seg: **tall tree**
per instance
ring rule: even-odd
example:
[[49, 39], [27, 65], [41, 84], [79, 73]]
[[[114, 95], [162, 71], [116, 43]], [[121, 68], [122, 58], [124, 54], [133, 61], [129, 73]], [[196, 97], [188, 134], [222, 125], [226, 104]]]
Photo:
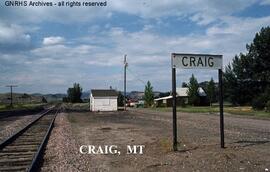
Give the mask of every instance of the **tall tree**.
[[81, 97], [82, 93], [82, 89], [79, 83], [74, 83], [73, 87], [72, 88], [68, 88], [67, 92], [68, 96], [67, 95], [69, 102], [75, 103], [79, 103], [82, 102]]
[[229, 101], [233, 104], [236, 105], [238, 102], [238, 89], [239, 85], [238, 84], [237, 79], [232, 68], [231, 64], [230, 63], [227, 67], [226, 65], [224, 76], [224, 98]]
[[152, 106], [154, 102], [154, 98], [153, 87], [151, 85], [150, 81], [148, 81], [145, 87], [144, 96], [145, 105], [146, 107], [150, 107]]
[[120, 90], [118, 93], [117, 103], [118, 101], [118, 106], [124, 106], [124, 97], [122, 93], [121, 92]]
[[270, 64], [270, 27], [265, 27], [267, 28], [262, 28], [260, 32], [256, 34], [251, 44], [247, 46], [248, 53], [244, 54], [240, 53], [241, 54], [235, 56], [231, 64], [227, 65], [224, 76], [225, 84], [225, 97], [229, 98], [229, 99], [233, 104], [240, 105], [250, 104], [255, 98], [260, 96], [267, 97], [267, 91], [266, 91], [270, 86], [270, 72], [269, 68]]
[[43, 95], [42, 98], [42, 103], [48, 103], [45, 97]]
[[189, 81], [188, 88], [188, 101], [190, 105], [195, 105], [199, 104], [199, 100], [200, 102], [199, 97], [198, 90], [199, 86], [198, 82], [194, 75], [192, 73], [192, 75]]
[[213, 78], [210, 78], [212, 79], [208, 82], [207, 86], [207, 90], [206, 93], [207, 91], [207, 96], [209, 100], [210, 104], [211, 107], [212, 105], [212, 103], [214, 99], [215, 91], [215, 84]]
[[262, 86], [263, 91], [266, 87], [267, 86], [264, 84], [269, 84], [270, 80], [270, 72], [269, 68], [270, 64], [270, 28], [269, 26], [265, 28], [262, 28], [260, 32], [256, 33], [255, 37], [250, 45], [247, 45], [248, 55], [251, 59], [251, 62], [253, 62], [253, 68], [254, 72], [252, 76], [254, 80], [260, 81]]

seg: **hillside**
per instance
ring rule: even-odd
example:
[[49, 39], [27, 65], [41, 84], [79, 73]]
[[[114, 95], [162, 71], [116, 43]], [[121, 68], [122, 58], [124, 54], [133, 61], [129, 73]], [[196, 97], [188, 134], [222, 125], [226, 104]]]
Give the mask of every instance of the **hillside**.
[[[13, 103], [19, 103], [23, 104], [30, 103], [42, 103], [46, 102], [43, 96], [41, 95], [34, 95], [23, 93], [13, 93]], [[1, 94], [0, 95], [0, 103], [3, 104], [9, 104], [10, 102], [10, 93], [3, 93]]]

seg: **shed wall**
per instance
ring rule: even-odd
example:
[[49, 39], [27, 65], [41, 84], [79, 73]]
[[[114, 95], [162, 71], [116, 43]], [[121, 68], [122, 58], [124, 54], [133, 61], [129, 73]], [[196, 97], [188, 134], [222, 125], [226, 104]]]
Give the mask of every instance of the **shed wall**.
[[90, 110], [93, 111], [117, 111], [118, 107], [117, 109], [117, 97], [92, 97], [91, 95], [90, 106]]

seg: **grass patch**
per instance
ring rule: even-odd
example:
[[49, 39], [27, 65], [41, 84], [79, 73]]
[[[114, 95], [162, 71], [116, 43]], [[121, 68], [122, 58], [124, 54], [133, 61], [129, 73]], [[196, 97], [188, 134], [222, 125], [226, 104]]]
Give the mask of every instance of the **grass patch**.
[[270, 117], [270, 112], [262, 111], [264, 110], [258, 111], [259, 110], [254, 110], [250, 107], [249, 106], [245, 106], [243, 107], [229, 107], [224, 109], [224, 111], [231, 114], [244, 115], [254, 116], [261, 117]]
[[0, 105], [0, 110], [3, 109], [7, 108], [6, 107], [6, 105]]
[[64, 103], [64, 104], [68, 110], [89, 110], [89, 103]]
[[0, 111], [15, 110], [32, 110], [37, 109], [45, 105], [44, 103], [37, 103], [35, 104], [13, 104], [13, 107], [12, 107], [9, 105], [1, 104], [0, 107]]
[[[224, 105], [224, 112], [231, 113], [229, 114], [244, 115], [252, 116], [265, 117], [270, 117], [270, 112], [253, 110], [250, 106], [246, 106], [234, 107], [228, 105]], [[184, 107], [177, 107], [177, 111], [179, 112], [196, 113], [218, 113], [219, 111], [219, 106], [217, 105], [215, 105], [211, 107], [207, 106], [199, 107], [190, 106]], [[150, 108], [151, 110], [163, 112], [170, 112], [172, 111], [172, 107], [165, 107], [163, 108]]]
[[[202, 106], [204, 107], [198, 107], [188, 106], [186, 107], [177, 107], [177, 111], [179, 112], [183, 112], [198, 113], [204, 113], [215, 112], [219, 112], [219, 110], [217, 106], [208, 107]], [[170, 112], [172, 111], [172, 107], [165, 107], [163, 108], [160, 107], [156, 108], [151, 108], [151, 110], [154, 110], [164, 112]]]

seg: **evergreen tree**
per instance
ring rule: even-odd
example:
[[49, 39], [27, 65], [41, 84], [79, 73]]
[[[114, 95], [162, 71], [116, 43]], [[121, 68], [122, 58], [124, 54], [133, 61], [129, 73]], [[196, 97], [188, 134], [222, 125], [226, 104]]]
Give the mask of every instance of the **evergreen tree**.
[[69, 99], [67, 97], [63, 97], [62, 100], [62, 102], [66, 102], [65, 103], [69, 102]]
[[82, 89], [79, 84], [80, 83], [74, 83], [73, 87], [72, 88], [68, 88], [67, 93], [68, 94], [67, 97], [69, 101], [69, 102], [76, 103], [80, 103], [82, 102], [81, 97], [82, 93]]
[[257, 81], [260, 81], [260, 85], [262, 86], [262, 91], [266, 91], [264, 90], [268, 85], [269, 87], [270, 77], [270, 72], [269, 68], [270, 64], [270, 28], [269, 26], [265, 28], [262, 28], [260, 32], [256, 33], [255, 37], [250, 45], [247, 45], [248, 55], [251, 59], [253, 70], [252, 78]]
[[150, 81], [148, 81], [145, 87], [144, 96], [145, 105], [146, 107], [150, 107], [152, 106], [154, 102], [154, 98], [153, 87], [151, 85]]
[[197, 80], [193, 74], [192, 75], [189, 81], [188, 88], [188, 100], [189, 104], [195, 106], [193, 105], [198, 105], [200, 100], [199, 101], [199, 96], [198, 91], [199, 85]]
[[121, 91], [118, 92], [118, 96], [117, 103], [118, 101], [118, 106], [124, 106], [124, 97], [122, 93], [121, 92]]
[[206, 91], [207, 93], [208, 98], [210, 103], [210, 106], [212, 106], [212, 103], [214, 99], [215, 91], [215, 84], [213, 78], [210, 78], [212, 79], [208, 82]]
[[48, 103], [45, 97], [43, 95], [42, 98], [42, 103]]
[[270, 64], [270, 27], [265, 27], [267, 28], [262, 28], [260, 32], [256, 34], [251, 44], [247, 46], [248, 53], [244, 54], [236, 55], [233, 60], [232, 63], [227, 66], [224, 74], [225, 92], [225, 98], [228, 98], [233, 104], [238, 105], [250, 105], [254, 99], [255, 103], [253, 104], [260, 104], [259, 100], [266, 100], [263, 98], [257, 98], [260, 97], [270, 97], [270, 96], [266, 90], [270, 87], [270, 72], [269, 68]]

